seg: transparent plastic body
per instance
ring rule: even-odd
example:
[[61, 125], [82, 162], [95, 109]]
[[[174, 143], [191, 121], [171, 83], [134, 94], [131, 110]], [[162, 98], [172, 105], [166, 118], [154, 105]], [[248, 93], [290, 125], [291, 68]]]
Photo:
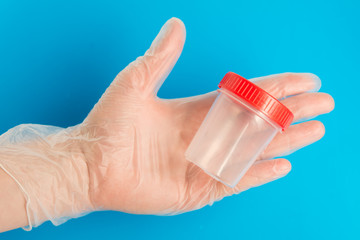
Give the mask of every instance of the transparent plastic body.
[[275, 123], [269, 118], [253, 107], [250, 104], [226, 90], [220, 89], [219, 94], [189, 146], [185, 154], [186, 158], [201, 168], [208, 174], [219, 181], [231, 187], [235, 187], [242, 177], [278, 132], [281, 131], [281, 127]]

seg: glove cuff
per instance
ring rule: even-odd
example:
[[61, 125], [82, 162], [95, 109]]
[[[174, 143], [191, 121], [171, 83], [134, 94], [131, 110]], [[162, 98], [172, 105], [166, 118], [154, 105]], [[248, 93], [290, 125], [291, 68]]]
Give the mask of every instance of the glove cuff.
[[59, 225], [70, 219], [82, 216], [94, 210], [89, 195], [89, 177], [87, 165], [80, 147], [77, 145], [76, 127], [64, 129], [50, 126], [34, 125], [20, 125], [8, 131], [0, 137], [0, 165], [14, 180], [18, 184], [24, 195], [26, 200], [26, 208], [28, 219], [28, 226], [23, 229], [29, 230], [42, 224], [44, 221], [49, 220], [55, 225]]

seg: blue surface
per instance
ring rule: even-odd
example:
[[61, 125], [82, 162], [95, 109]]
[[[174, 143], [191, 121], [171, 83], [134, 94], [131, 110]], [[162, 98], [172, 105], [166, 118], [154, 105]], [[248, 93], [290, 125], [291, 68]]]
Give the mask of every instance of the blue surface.
[[29, 233], [22, 230], [15, 230], [0, 235], [0, 239], [153, 239], [360, 239], [359, 229], [360, 203], [359, 177], [360, 161], [358, 152], [360, 128], [356, 121], [359, 117], [358, 103], [360, 54], [360, 5], [358, 1], [309, 1], [190, 1], [126, 1], [20, 1], [0, 0], [0, 133], [20, 123], [35, 123], [56, 125], [64, 127], [80, 123], [118, 72], [146, 50], [163, 23], [173, 15], [181, 18], [187, 27], [187, 40], [182, 57], [160, 91], [160, 96], [172, 98], [203, 93], [215, 89], [219, 80], [228, 71], [234, 71], [248, 78], [287, 71], [302, 72], [312, 72], [320, 76], [323, 82], [322, 91], [331, 93], [337, 102], [334, 113], [320, 117], [327, 129], [324, 139], [317, 143], [290, 156], [293, 167], [292, 172], [285, 178], [224, 200], [201, 210], [173, 217], [138, 216], [112, 212], [95, 213], [57, 227], [47, 223]]

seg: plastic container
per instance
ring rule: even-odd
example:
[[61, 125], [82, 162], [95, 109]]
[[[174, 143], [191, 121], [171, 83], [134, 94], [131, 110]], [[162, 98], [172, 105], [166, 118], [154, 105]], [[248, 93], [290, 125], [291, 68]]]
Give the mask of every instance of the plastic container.
[[234, 73], [228, 72], [219, 84], [219, 94], [189, 146], [185, 154], [187, 159], [201, 168], [208, 174], [219, 181], [231, 187], [235, 187], [242, 177], [278, 132], [285, 130], [293, 120], [293, 113], [268, 93], [251, 82], [240, 76]]

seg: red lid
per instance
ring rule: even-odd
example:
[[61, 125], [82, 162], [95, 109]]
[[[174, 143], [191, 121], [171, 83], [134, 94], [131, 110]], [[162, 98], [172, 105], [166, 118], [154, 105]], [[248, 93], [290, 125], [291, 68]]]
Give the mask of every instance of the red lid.
[[284, 130], [290, 125], [294, 117], [291, 111], [272, 96], [268, 93], [253, 83], [238, 75], [232, 72], [228, 72], [220, 82], [219, 87], [227, 90], [233, 93], [237, 96], [246, 101], [256, 108], [276, 123]]

